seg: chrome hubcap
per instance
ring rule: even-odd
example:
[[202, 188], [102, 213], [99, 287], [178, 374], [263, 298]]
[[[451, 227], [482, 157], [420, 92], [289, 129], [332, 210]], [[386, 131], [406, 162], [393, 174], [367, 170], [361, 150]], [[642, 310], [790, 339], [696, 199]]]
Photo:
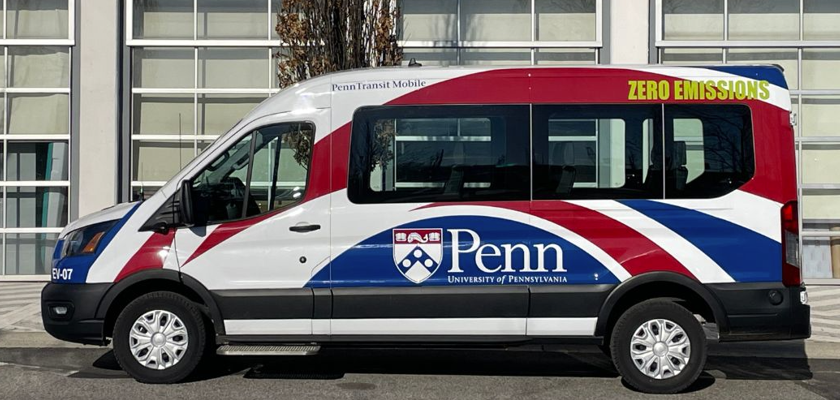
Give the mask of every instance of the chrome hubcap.
[[658, 380], [665, 379], [678, 375], [687, 365], [690, 359], [691, 351], [691, 343], [687, 335], [681, 326], [669, 320], [663, 319], [656, 319], [645, 322], [637, 328], [631, 341], [630, 350], [630, 356], [637, 368], [647, 376]]
[[130, 351], [136, 360], [142, 365], [150, 369], [163, 370], [171, 367], [178, 363], [186, 352], [188, 345], [188, 335], [186, 327], [178, 316], [168, 311], [154, 310], [146, 313], [139, 317], [134, 323], [129, 334]]

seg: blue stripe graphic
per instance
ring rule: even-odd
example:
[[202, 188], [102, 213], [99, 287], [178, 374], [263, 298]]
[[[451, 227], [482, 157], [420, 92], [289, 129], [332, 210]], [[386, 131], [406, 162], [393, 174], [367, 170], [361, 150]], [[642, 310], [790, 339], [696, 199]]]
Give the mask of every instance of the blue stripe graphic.
[[[431, 286], [496, 285], [512, 284], [517, 285], [619, 283], [618, 279], [603, 265], [588, 253], [553, 233], [519, 222], [495, 217], [458, 215], [432, 218], [407, 223], [393, 228], [442, 229], [441, 259], [427, 265], [434, 270], [428, 278], [419, 283], [414, 283], [401, 273], [401, 260], [395, 258], [395, 245], [392, 238], [392, 228], [371, 236], [342, 253], [310, 279], [306, 287], [392, 287]], [[482, 271], [476, 263], [477, 250], [468, 253], [466, 249], [479, 244], [500, 248], [504, 245], [523, 244], [528, 248], [528, 258], [531, 268], [536, 268], [539, 262], [536, 246], [558, 245], [562, 250], [563, 273], [557, 270], [557, 253], [553, 250], [544, 253], [544, 272], [524, 271], [525, 253], [521, 250], [515, 250], [511, 255], [512, 272], [499, 270], [506, 259], [503, 253], [495, 253], [489, 248], [482, 250], [484, 256], [479, 256], [488, 267], [498, 271], [490, 273]], [[479, 235], [480, 243], [476, 243], [466, 234], [460, 235], [457, 248], [452, 233], [452, 229], [457, 230], [469, 229]], [[452, 269], [455, 256], [459, 261], [459, 271]], [[424, 252], [420, 251], [415, 258], [423, 258]], [[410, 255], [404, 258], [411, 263], [414, 258]], [[460, 257], [453, 252], [456, 247], [460, 253]]]
[[717, 263], [737, 282], [773, 282], [781, 280], [781, 247], [780, 243], [739, 225], [694, 210], [647, 200], [625, 200], [621, 202], [665, 226], [690, 242]]
[[716, 66], [714, 67], [702, 67], [704, 68], [752, 79], [757, 80], [765, 80], [772, 84], [780, 87], [784, 89], [788, 89], [783, 73], [780, 69], [773, 66]]
[[52, 264], [53, 268], [62, 269], [72, 269], [72, 274], [69, 279], [61, 280], [52, 280], [56, 283], [85, 283], [89, 270], [95, 261], [138, 208], [141, 203], [138, 203], [129, 210], [101, 239], [94, 254], [84, 254], [61, 258], [60, 249], [62, 248], [64, 240], [58, 242], [54, 251]]

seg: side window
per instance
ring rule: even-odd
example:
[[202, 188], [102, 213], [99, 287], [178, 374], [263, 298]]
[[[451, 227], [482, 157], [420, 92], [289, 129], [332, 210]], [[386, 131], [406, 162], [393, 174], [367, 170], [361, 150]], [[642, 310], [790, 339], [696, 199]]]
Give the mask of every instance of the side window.
[[210, 224], [250, 217], [292, 204], [302, 199], [305, 190], [312, 145], [314, 126], [304, 123], [285, 123], [261, 128], [246, 135], [192, 179], [193, 206], [197, 222]]
[[533, 109], [534, 199], [603, 199], [662, 198], [663, 184], [662, 157], [661, 106], [655, 105], [535, 105]]
[[361, 108], [355, 113], [353, 121], [348, 196], [354, 203], [380, 203], [464, 201], [529, 200], [529, 130], [527, 106], [386, 106]]
[[665, 105], [666, 122], [665, 126], [667, 154], [671, 156], [666, 159], [666, 198], [714, 198], [730, 193], [751, 179], [755, 173], [753, 139], [750, 109], [743, 105]]

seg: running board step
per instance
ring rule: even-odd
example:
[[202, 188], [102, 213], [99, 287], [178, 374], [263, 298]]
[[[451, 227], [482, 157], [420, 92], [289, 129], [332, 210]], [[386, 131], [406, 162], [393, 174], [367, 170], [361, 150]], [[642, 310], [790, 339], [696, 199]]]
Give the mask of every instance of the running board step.
[[318, 354], [320, 347], [316, 345], [294, 346], [289, 345], [279, 346], [250, 345], [223, 345], [217, 349], [217, 354], [227, 356], [306, 356]]

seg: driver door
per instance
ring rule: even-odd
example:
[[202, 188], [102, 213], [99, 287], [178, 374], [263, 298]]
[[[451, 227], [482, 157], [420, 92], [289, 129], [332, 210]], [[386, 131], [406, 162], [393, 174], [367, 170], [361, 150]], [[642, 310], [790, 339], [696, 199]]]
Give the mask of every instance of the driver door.
[[[195, 278], [210, 290], [220, 309], [228, 335], [269, 335], [284, 334], [307, 335], [312, 333], [313, 304], [313, 289], [305, 287], [318, 268], [329, 263], [329, 209], [326, 201], [315, 199], [305, 201], [308, 183], [315, 172], [310, 166], [316, 124], [308, 122], [282, 122], [256, 128], [238, 138], [235, 143], [191, 176], [189, 184], [195, 225], [191, 227], [178, 229], [175, 244], [182, 272]], [[328, 173], [328, 166], [319, 166], [324, 173]]]

